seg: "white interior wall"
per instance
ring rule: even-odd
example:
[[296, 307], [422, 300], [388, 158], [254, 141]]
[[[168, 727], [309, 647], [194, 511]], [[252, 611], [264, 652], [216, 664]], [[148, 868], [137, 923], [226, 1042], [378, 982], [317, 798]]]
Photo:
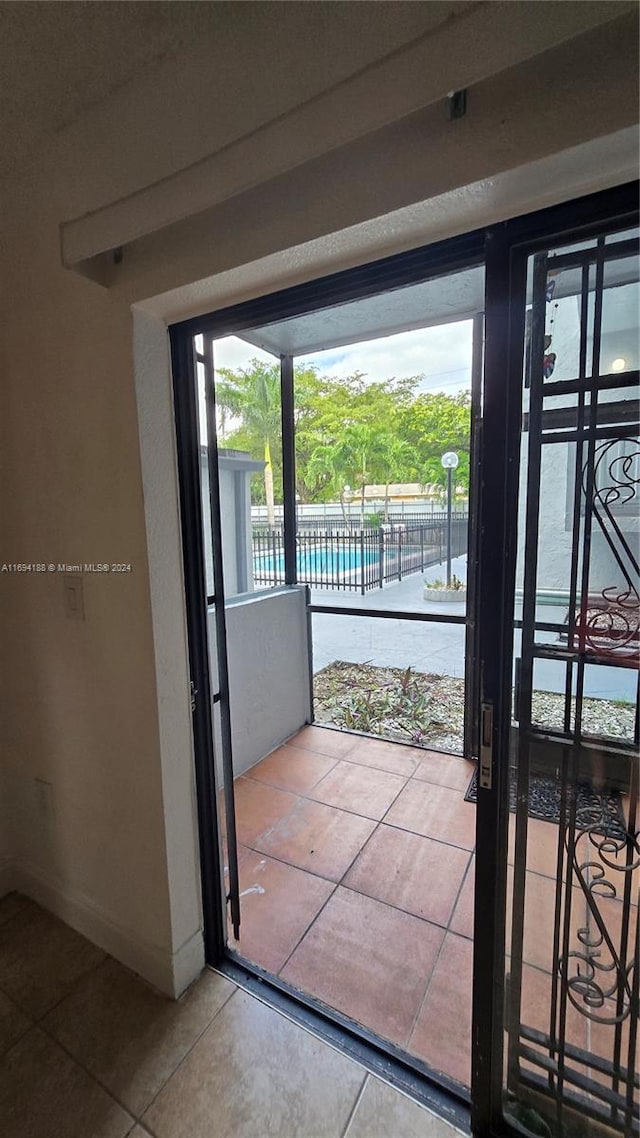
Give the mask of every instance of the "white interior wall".
[[[350, 4], [347, 28], [334, 5], [287, 5], [232, 6], [238, 17], [187, 54], [162, 61], [45, 141], [16, 179], [2, 188], [2, 486], [10, 488], [2, 509], [8, 562], [130, 562], [130, 574], [84, 575], [85, 620], [67, 618], [59, 573], [4, 575], [1, 594], [5, 635], [2, 769], [15, 828], [2, 881], [24, 888], [168, 992], [180, 991], [202, 961], [189, 706], [174, 452], [165, 329], [137, 312], [133, 322], [129, 303], [233, 269], [242, 270], [244, 296], [268, 291], [274, 279], [259, 258], [280, 255], [282, 281], [316, 275], [327, 252], [286, 253], [296, 245], [378, 219], [370, 256], [405, 246], [408, 229], [384, 223], [385, 212], [408, 206], [397, 187], [410, 182], [413, 204], [448, 189], [439, 235], [464, 227], [477, 186], [484, 206], [505, 190], [488, 176], [484, 156], [472, 142], [473, 122], [461, 125], [468, 144], [444, 143], [442, 107], [399, 124], [393, 163], [385, 160], [395, 131], [353, 143], [351, 153], [305, 163], [295, 173], [225, 204], [203, 245], [201, 226], [183, 250], [177, 230], [123, 261], [121, 284], [109, 289], [61, 267], [60, 226], [167, 178], [311, 98], [428, 29], [432, 5], [386, 6]], [[568, 46], [555, 105], [543, 102], [539, 84], [523, 85], [515, 126], [501, 133], [510, 109], [488, 92], [484, 112], [493, 124], [492, 162], [505, 173], [526, 155], [541, 160], [629, 126], [636, 114], [634, 40], [622, 23], [604, 26], [598, 67], [589, 75], [579, 62], [594, 46]], [[487, 26], [473, 36], [473, 50], [485, 59], [488, 74], [510, 61], [531, 53], [533, 43], [511, 14], [540, 5], [486, 5]], [[586, 11], [610, 21], [613, 4], [555, 5], [548, 35], [566, 39], [569, 7], [579, 31]], [[455, 36], [445, 58], [435, 37], [430, 48], [432, 65], [439, 64], [439, 95], [459, 85]], [[314, 125], [320, 156], [335, 144], [335, 114], [325, 112]], [[591, 188], [620, 180], [620, 166], [586, 171], [578, 183]], [[266, 174], [258, 133], [245, 155], [257, 185]], [[498, 208], [519, 212], [528, 188], [521, 180]], [[403, 72], [400, 57], [386, 75], [389, 96]], [[237, 277], [217, 292], [223, 302], [235, 293]], [[349, 91], [343, 87], [340, 118], [349, 119]], [[573, 192], [561, 178], [553, 190], [556, 200]], [[284, 43], [290, 47], [286, 66], [274, 67]], [[469, 33], [460, 22], [460, 59]], [[493, 20], [499, 8], [505, 17], [497, 33]], [[554, 76], [540, 67], [547, 86]]]

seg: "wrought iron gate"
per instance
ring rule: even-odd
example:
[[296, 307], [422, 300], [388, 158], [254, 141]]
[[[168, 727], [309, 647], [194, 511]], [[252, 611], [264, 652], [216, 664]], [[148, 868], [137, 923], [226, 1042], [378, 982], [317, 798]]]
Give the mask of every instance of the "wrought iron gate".
[[532, 1134], [585, 1135], [587, 1115], [596, 1134], [603, 1128], [628, 1136], [639, 1134], [637, 1053], [639, 971], [638, 886], [640, 881], [638, 668], [640, 643], [640, 462], [638, 380], [638, 232], [608, 235], [567, 248], [537, 254], [530, 258], [522, 431], [519, 567], [516, 588], [514, 684], [510, 769], [512, 822], [510, 924], [507, 942], [505, 1110]]

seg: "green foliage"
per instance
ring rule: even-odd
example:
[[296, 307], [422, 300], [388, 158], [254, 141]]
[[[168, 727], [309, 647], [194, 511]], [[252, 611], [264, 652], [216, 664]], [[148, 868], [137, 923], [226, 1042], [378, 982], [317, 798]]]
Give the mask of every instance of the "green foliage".
[[454, 486], [468, 494], [469, 473], [471, 397], [469, 392], [462, 392], [454, 396], [437, 393], [425, 393], [420, 395], [401, 411], [399, 425], [402, 438], [413, 447], [418, 459], [421, 483], [446, 490], [447, 474], [441, 464], [441, 455], [449, 450], [455, 451], [459, 458], [459, 465], [453, 474]]
[[448, 586], [441, 578], [437, 578], [432, 581], [425, 580], [426, 587], [432, 589], [443, 589], [447, 588], [458, 591], [466, 589], [465, 583], [458, 578], [454, 573], [451, 577], [451, 582]]
[[352, 685], [340, 678], [336, 689], [331, 720], [337, 725], [368, 734], [399, 734], [416, 744], [424, 742], [437, 718], [437, 704], [432, 695], [424, 686], [424, 677], [418, 677], [410, 667], [403, 671], [393, 669], [393, 679], [365, 688], [357, 683]]
[[[470, 397], [467, 392], [454, 396], [415, 393], [421, 377], [397, 378], [371, 383], [360, 373], [338, 379], [322, 375], [316, 366], [295, 367], [296, 489], [300, 503], [342, 502], [359, 500], [363, 526], [366, 522], [366, 487], [374, 483], [386, 487], [384, 518], [388, 513], [389, 484], [400, 482], [417, 482], [439, 493], [447, 485], [440, 459], [446, 449], [457, 451], [460, 463], [454, 477], [458, 493], [468, 492], [469, 472]], [[267, 364], [254, 358], [245, 369], [220, 368], [216, 372], [216, 391], [220, 445], [244, 450], [266, 463], [264, 479], [252, 479], [252, 501], [270, 506], [282, 500], [282, 461], [279, 363]]]

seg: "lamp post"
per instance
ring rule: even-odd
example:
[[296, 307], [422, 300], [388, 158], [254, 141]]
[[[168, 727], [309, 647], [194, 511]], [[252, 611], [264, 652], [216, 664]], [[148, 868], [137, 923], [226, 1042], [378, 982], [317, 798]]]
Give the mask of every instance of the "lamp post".
[[452, 473], [457, 467], [459, 463], [458, 455], [454, 452], [446, 452], [441, 459], [441, 463], [443, 467], [447, 472], [447, 583], [447, 587], [451, 587], [451, 556], [452, 534]]

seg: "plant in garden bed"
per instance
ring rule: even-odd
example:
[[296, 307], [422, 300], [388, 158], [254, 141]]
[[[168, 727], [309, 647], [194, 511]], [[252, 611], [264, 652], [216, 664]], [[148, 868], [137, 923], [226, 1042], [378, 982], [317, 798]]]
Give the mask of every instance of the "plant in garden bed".
[[437, 578], [432, 581], [425, 580], [425, 586], [430, 589], [443, 590], [447, 589], [457, 591], [464, 591], [467, 585], [454, 574], [453, 573], [450, 584], [448, 584], [440, 578]]
[[417, 745], [437, 745], [454, 750], [462, 750], [464, 681], [416, 672], [412, 669], [380, 668], [370, 664], [352, 664], [336, 661], [314, 676], [314, 696], [316, 720], [355, 730]]
[[[370, 663], [354, 664], [336, 660], [314, 676], [315, 721], [416, 745], [431, 746], [459, 753], [463, 752], [464, 682], [462, 678], [417, 672], [410, 668], [402, 669], [376, 666]], [[585, 730], [596, 737], [633, 738], [635, 706], [620, 701], [585, 698], [583, 705], [583, 721]], [[554, 693], [534, 692], [532, 709], [534, 722], [562, 730], [564, 719], [564, 696]]]

